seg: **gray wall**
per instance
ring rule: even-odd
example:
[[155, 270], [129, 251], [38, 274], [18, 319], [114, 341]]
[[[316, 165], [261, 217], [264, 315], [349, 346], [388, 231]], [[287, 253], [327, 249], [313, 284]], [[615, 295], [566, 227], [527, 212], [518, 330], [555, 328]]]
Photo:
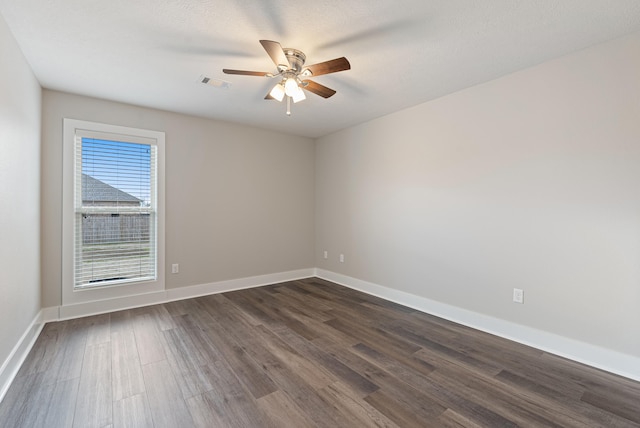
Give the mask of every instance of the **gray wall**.
[[[317, 140], [316, 150], [316, 266], [369, 282], [635, 356], [640, 356], [640, 78], [640, 33], [555, 60]], [[511, 302], [513, 287], [525, 289], [525, 305], [518, 305]], [[345, 263], [338, 262], [338, 253], [345, 253]], [[323, 260], [322, 250], [329, 250], [329, 260]]]
[[41, 89], [2, 17], [0, 16], [0, 207], [0, 289], [2, 293], [0, 300], [0, 367], [38, 313], [40, 308], [40, 133]]
[[[61, 305], [61, 263], [62, 127], [63, 117], [166, 132], [166, 288], [174, 288], [314, 267], [314, 140], [231, 124], [52, 91], [43, 90], [43, 160], [42, 239], [43, 307]], [[171, 263], [180, 263], [180, 274], [171, 274]]]

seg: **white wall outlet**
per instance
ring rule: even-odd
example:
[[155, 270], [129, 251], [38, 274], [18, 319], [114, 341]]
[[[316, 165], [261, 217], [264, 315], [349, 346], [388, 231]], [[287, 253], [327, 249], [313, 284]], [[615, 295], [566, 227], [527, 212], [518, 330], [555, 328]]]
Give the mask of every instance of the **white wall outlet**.
[[172, 274], [176, 274], [179, 273], [179, 264], [175, 263], [176, 264], [172, 264], [171, 269]]
[[524, 302], [524, 293], [522, 289], [514, 288], [513, 291], [513, 302], [523, 304]]
[[343, 263], [344, 263], [344, 254], [340, 254], [339, 259], [340, 262]]
[[328, 251], [326, 250], [324, 250], [323, 254], [323, 258], [326, 259], [328, 259]]

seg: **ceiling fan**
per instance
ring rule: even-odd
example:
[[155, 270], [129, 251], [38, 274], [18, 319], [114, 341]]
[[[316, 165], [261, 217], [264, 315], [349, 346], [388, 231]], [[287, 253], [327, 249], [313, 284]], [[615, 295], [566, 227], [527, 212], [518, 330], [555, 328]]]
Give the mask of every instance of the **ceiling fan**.
[[291, 100], [295, 103], [306, 99], [304, 90], [311, 92], [324, 98], [328, 98], [334, 95], [336, 91], [325, 86], [308, 79], [310, 77], [333, 73], [350, 69], [350, 62], [344, 57], [304, 67], [306, 56], [302, 51], [290, 48], [283, 48], [278, 42], [267, 40], [260, 40], [261, 44], [277, 67], [277, 73], [227, 69], [223, 69], [223, 73], [230, 74], [253, 76], [263, 76], [273, 78], [278, 77], [282, 78], [267, 95], [264, 99], [274, 99], [281, 102], [286, 96], [287, 102], [287, 115], [291, 115]]

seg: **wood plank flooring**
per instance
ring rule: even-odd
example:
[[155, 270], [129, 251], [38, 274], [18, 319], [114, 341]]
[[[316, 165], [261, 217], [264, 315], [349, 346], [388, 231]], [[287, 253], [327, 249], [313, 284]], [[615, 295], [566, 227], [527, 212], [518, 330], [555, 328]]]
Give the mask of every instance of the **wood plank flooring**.
[[315, 278], [209, 296], [46, 325], [0, 407], [0, 427], [114, 427], [452, 427], [640, 427], [640, 383], [588, 367]]

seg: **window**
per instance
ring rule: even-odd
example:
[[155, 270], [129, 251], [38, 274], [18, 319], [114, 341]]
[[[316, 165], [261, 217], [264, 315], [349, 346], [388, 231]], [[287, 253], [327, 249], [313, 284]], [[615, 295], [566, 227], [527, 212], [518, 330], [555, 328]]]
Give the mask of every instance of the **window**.
[[156, 291], [164, 289], [162, 269], [163, 263], [163, 167], [164, 133], [74, 120], [64, 119], [64, 159], [63, 222], [63, 305]]
[[155, 192], [156, 186], [156, 157], [157, 147], [153, 144], [144, 144], [83, 137], [80, 132], [76, 137], [75, 196], [74, 288], [103, 286], [128, 281], [155, 280], [157, 276], [156, 240], [157, 198]]

